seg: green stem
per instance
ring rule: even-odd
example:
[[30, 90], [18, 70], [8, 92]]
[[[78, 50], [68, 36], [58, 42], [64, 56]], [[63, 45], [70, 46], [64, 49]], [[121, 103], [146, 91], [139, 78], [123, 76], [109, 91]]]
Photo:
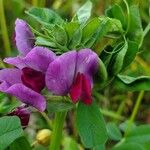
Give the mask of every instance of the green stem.
[[120, 115], [116, 114], [117, 113], [109, 110], [104, 109], [100, 109], [100, 110], [102, 114], [111, 118], [112, 118], [122, 121], [126, 118]]
[[150, 22], [146, 27], [143, 33], [143, 39], [145, 37], [150, 30]]
[[123, 0], [124, 4], [125, 3], [127, 11], [127, 21], [128, 19], [127, 25], [126, 32], [127, 34], [130, 26], [130, 11], [128, 3], [126, 0]]
[[144, 95], [144, 91], [140, 91], [140, 92], [137, 99], [135, 106], [133, 109], [131, 116], [129, 120], [127, 128], [125, 132], [125, 138], [127, 136], [131, 129], [132, 124], [134, 121], [137, 114], [142, 100]]
[[41, 112], [41, 114], [47, 123], [50, 129], [52, 130], [52, 122], [51, 121], [45, 112]]
[[0, 20], [1, 28], [2, 36], [4, 44], [5, 51], [5, 55], [10, 56], [11, 52], [9, 38], [7, 28], [5, 16], [4, 9], [3, 0], [0, 0]]
[[65, 118], [67, 113], [65, 112], [56, 112], [55, 116], [54, 125], [52, 133], [52, 137], [50, 145], [49, 150], [60, 150], [61, 141], [62, 137], [63, 123], [64, 125]]

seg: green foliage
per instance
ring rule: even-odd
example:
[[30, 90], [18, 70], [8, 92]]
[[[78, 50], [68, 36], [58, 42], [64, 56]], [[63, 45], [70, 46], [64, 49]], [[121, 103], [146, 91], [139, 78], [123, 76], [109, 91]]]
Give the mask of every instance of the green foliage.
[[71, 110], [74, 106], [75, 105], [71, 103], [66, 101], [54, 100], [50, 100], [47, 105], [47, 109], [49, 113], [54, 112], [61, 112]]
[[63, 142], [64, 150], [79, 150], [79, 147], [75, 140], [72, 138], [67, 137], [63, 139], [65, 140]]
[[89, 148], [93, 148], [99, 145], [105, 144], [105, 143], [107, 139], [107, 133], [105, 123], [102, 115], [100, 111], [99, 110], [98, 106], [93, 102], [93, 104], [89, 106], [84, 104], [81, 102], [79, 102], [77, 110], [76, 122], [78, 131], [82, 141], [85, 147]]
[[130, 22], [129, 26], [128, 35], [130, 40], [135, 41], [140, 47], [140, 45], [143, 40], [143, 32], [141, 20], [139, 11], [139, 7], [136, 5], [131, 5], [130, 8]]
[[149, 143], [150, 141], [150, 125], [140, 125], [142, 126], [138, 126], [131, 130], [130, 132], [125, 139], [125, 142], [134, 142], [143, 144], [144, 143]]
[[114, 74], [118, 74], [121, 70], [123, 66], [124, 62], [124, 58], [125, 58], [128, 47], [128, 44], [126, 40], [124, 44], [120, 49], [120, 50], [117, 55], [115, 61], [114, 65], [113, 66], [113, 72]]
[[135, 150], [133, 149], [140, 150], [149, 150], [149, 144], [147, 143], [150, 143], [150, 125], [142, 125], [140, 126], [134, 127], [130, 132], [122, 141], [122, 142], [114, 147], [113, 150]]
[[107, 130], [109, 138], [115, 141], [117, 141], [121, 140], [122, 136], [122, 135], [116, 124], [112, 122], [111, 122], [107, 124]]
[[33, 8], [29, 9], [27, 12], [26, 10], [26, 14], [27, 14], [31, 17], [33, 18], [38, 22], [45, 25], [54, 24], [60, 24], [64, 23], [64, 20], [57, 14], [53, 11], [49, 9], [45, 8]]
[[142, 90], [149, 91], [150, 89], [150, 77], [148, 76], [133, 77], [124, 75], [119, 75], [118, 74], [117, 79], [115, 83], [115, 87], [118, 89], [122, 89], [126, 91], [126, 90], [131, 91], [138, 91]]
[[126, 17], [124, 13], [122, 8], [120, 8], [122, 7], [117, 4], [114, 5], [110, 8], [106, 10], [106, 15], [112, 18], [116, 18], [116, 19], [120, 20], [120, 21], [124, 28], [126, 25], [126, 18], [124, 17]]
[[1, 118], [0, 119], [0, 149], [3, 150], [6, 148], [14, 141], [18, 138], [22, 136], [23, 135], [23, 131], [20, 123], [20, 119], [18, 117], [14, 117], [10, 116], [11, 117], [6, 116]]
[[102, 83], [106, 81], [107, 81], [108, 77], [107, 71], [105, 66], [101, 59], [99, 59], [99, 64], [98, 77], [100, 83]]
[[80, 24], [85, 24], [88, 19], [90, 18], [91, 14], [92, 5], [91, 1], [88, 0], [76, 13], [73, 19], [75, 22], [75, 20], [79, 21]]
[[16, 139], [10, 146], [10, 150], [32, 150], [30, 145], [28, 141], [27, 141], [25, 137], [23, 137]]
[[125, 143], [113, 148], [112, 150], [145, 150], [143, 146], [140, 144], [133, 142], [134, 143], [130, 142], [132, 143]]

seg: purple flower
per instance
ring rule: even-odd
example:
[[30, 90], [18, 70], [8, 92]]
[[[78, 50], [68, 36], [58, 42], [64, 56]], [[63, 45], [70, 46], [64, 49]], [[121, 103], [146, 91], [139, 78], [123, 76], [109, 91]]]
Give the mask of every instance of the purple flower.
[[25, 105], [21, 105], [23, 106], [18, 107], [7, 115], [10, 116], [18, 116], [20, 119], [22, 127], [25, 128], [28, 126], [29, 121], [30, 117], [30, 113], [29, 108], [26, 108]]
[[20, 19], [17, 19], [15, 23], [15, 39], [16, 45], [19, 51], [22, 55], [26, 55], [31, 50], [35, 44], [35, 38], [31, 30], [26, 22]]
[[33, 35], [27, 24], [22, 20], [17, 19], [15, 28], [16, 30], [16, 42], [17, 46], [22, 54], [22, 56], [12, 57], [14, 58], [8, 58], [4, 59], [4, 62], [11, 64], [17, 67], [18, 68], [0, 70], [0, 91], [4, 92], [17, 97], [18, 98], [23, 102], [36, 108], [40, 111], [44, 111], [46, 107], [46, 103], [45, 99], [40, 93], [43, 88], [44, 90], [45, 84], [45, 74], [48, 67], [50, 63], [54, 60], [56, 56], [53, 52], [46, 48], [42, 47], [33, 47], [33, 42], [30, 42], [31, 37], [33, 40]]
[[71, 51], [63, 54], [55, 59], [49, 66], [46, 73], [46, 84], [49, 90], [53, 93], [57, 95], [66, 95], [69, 93], [73, 102], [75, 103], [80, 99], [86, 104], [91, 104], [92, 102], [92, 98], [91, 96], [92, 92], [93, 81], [92, 77], [96, 72], [98, 68], [98, 57], [96, 53], [89, 49], [83, 49], [77, 52], [75, 51]]

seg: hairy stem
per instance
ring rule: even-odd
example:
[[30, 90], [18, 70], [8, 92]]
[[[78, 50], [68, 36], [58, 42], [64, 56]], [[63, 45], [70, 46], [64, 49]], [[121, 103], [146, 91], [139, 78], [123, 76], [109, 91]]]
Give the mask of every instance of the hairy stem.
[[56, 112], [55, 116], [54, 125], [52, 133], [52, 138], [50, 144], [49, 150], [60, 150], [61, 141], [62, 137], [62, 132], [64, 123], [66, 116], [67, 113], [65, 112]]

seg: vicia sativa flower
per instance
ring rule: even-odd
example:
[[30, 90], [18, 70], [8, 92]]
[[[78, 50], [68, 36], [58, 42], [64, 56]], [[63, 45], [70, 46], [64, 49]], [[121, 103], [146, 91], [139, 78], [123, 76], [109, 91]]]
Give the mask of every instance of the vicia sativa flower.
[[36, 108], [40, 111], [44, 111], [46, 107], [46, 103], [45, 99], [40, 93], [43, 88], [44, 90], [45, 84], [45, 74], [48, 67], [50, 63], [54, 60], [56, 56], [53, 52], [46, 48], [42, 47], [34, 47], [34, 36], [30, 29], [25, 21], [18, 19], [16, 20], [15, 35], [16, 35], [15, 39], [17, 47], [20, 53], [21, 53], [20, 56], [9, 58], [4, 59], [4, 62], [15, 66], [17, 68], [6, 69], [0, 70], [0, 91], [4, 92], [17, 97], [19, 99], [24, 103], [28, 105], [30, 105]]
[[98, 68], [98, 57], [96, 53], [89, 49], [83, 49], [79, 51], [78, 52], [74, 50], [74, 51], [67, 52], [56, 58], [49, 66], [46, 73], [46, 84], [49, 90], [53, 93], [57, 95], [65, 95], [69, 94], [73, 102], [75, 103], [80, 99], [86, 104], [88, 105], [92, 103], [92, 96], [93, 76], [96, 72]]

